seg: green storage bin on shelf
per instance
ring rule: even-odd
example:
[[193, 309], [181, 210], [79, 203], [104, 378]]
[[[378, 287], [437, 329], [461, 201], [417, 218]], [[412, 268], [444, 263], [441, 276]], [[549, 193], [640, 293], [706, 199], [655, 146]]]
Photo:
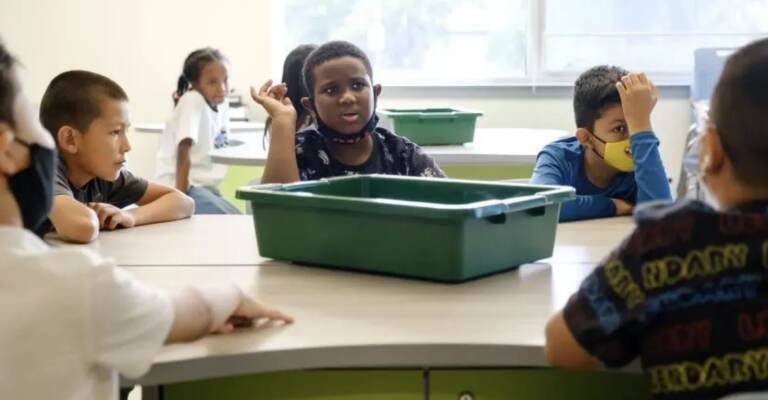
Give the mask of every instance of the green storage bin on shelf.
[[396, 134], [406, 137], [418, 145], [447, 145], [473, 142], [477, 117], [482, 116], [481, 112], [447, 108], [403, 109], [387, 108], [377, 112], [385, 119], [384, 124], [392, 129]]
[[378, 175], [359, 175], [287, 184], [273, 184], [239, 188], [236, 197], [251, 202], [259, 250], [264, 257], [330, 267], [411, 277], [446, 282], [459, 282], [513, 268], [523, 264], [551, 256], [561, 203], [575, 196], [574, 189], [567, 187]]

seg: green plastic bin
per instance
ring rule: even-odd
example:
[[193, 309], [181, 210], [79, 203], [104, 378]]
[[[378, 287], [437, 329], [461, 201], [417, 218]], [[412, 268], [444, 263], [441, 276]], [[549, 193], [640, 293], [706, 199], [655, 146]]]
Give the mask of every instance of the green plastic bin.
[[418, 145], [447, 145], [468, 143], [474, 141], [474, 134], [477, 117], [482, 116], [481, 112], [447, 108], [404, 109], [388, 108], [378, 111], [379, 115], [385, 118], [384, 124], [389, 126], [396, 134], [406, 137]]
[[321, 266], [397, 275], [446, 282], [458, 282], [517, 267], [522, 264], [552, 256], [560, 203], [575, 196], [574, 188], [566, 187], [377, 175], [359, 175], [287, 184], [274, 184], [239, 188], [236, 197], [251, 202], [259, 250], [262, 256]]

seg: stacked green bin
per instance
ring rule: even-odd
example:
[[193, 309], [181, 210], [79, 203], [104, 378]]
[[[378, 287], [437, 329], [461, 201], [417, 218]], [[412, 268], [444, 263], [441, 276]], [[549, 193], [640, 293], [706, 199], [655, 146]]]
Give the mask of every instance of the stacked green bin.
[[574, 197], [573, 188], [565, 187], [376, 175], [361, 175], [287, 184], [264, 185], [240, 188], [236, 197], [251, 202], [260, 254], [265, 257], [324, 266], [450, 282], [458, 282], [516, 267], [522, 264], [551, 256], [561, 202]]
[[468, 143], [474, 141], [474, 134], [477, 117], [481, 116], [482, 112], [445, 108], [405, 109], [388, 108], [378, 111], [379, 115], [385, 118], [384, 124], [389, 125], [396, 134], [406, 137], [418, 145], [447, 145]]

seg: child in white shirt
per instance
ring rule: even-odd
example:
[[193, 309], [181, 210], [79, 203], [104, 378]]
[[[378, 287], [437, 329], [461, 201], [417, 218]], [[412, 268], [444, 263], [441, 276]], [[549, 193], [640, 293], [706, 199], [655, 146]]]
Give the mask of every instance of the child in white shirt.
[[0, 394], [9, 399], [113, 399], [117, 397], [118, 373], [130, 378], [137, 378], [148, 370], [155, 355], [165, 343], [194, 340], [212, 332], [231, 332], [238, 321], [262, 318], [291, 322], [291, 317], [260, 305], [235, 286], [205, 289], [190, 287], [173, 296], [147, 286], [93, 252], [78, 248], [51, 249], [30, 231], [45, 222], [52, 200], [54, 163], [56, 159], [52, 138], [41, 126], [24, 95], [15, 73], [14, 60], [0, 43], [0, 326]]
[[228, 66], [225, 58], [218, 50], [210, 48], [201, 48], [190, 53], [184, 63], [183, 72], [179, 79], [176, 91], [173, 96], [175, 107], [161, 137], [157, 161], [158, 168], [157, 179], [161, 182], [173, 186], [192, 197], [196, 202], [195, 214], [236, 214], [240, 213], [236, 207], [223, 198], [217, 188], [223, 179], [227, 170], [225, 166], [212, 163], [209, 153], [212, 149], [228, 145], [228, 104], [226, 100], [228, 89]]

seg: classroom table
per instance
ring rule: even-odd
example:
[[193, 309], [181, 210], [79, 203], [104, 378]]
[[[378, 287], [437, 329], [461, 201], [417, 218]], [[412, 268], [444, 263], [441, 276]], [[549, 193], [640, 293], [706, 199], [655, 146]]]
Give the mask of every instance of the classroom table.
[[[277, 262], [259, 256], [252, 216], [248, 215], [195, 215], [190, 218], [171, 222], [141, 226], [128, 229], [101, 232], [95, 242], [85, 245], [64, 243], [53, 234], [46, 237], [47, 242], [57, 246], [85, 246], [115, 259], [120, 266], [144, 266], [148, 265], [163, 266], [244, 266], [269, 265]], [[634, 226], [631, 217], [612, 218], [558, 224], [553, 256], [542, 262], [582, 263], [593, 264], [599, 262]]]
[[[477, 128], [475, 134], [475, 139], [473, 143], [467, 143], [463, 145], [422, 146], [426, 153], [433, 157], [439, 165], [486, 165], [533, 164], [539, 151], [548, 143], [568, 135], [567, 131], [546, 129], [490, 128]], [[264, 147], [262, 135], [251, 135], [233, 134], [232, 138], [244, 144], [215, 149], [209, 153], [214, 163], [245, 166], [262, 166], [266, 161], [267, 151]]]
[[[263, 133], [264, 126], [264, 122], [242, 121], [230, 121], [229, 126], [231, 134], [238, 133], [246, 133], [250, 134]], [[165, 123], [145, 123], [139, 124], [133, 126], [134, 131], [140, 133], [161, 134], [165, 127]]]
[[[157, 357], [149, 374], [129, 384], [142, 384], [144, 400], [167, 399], [237, 399], [259, 387], [265, 398], [281, 398], [286, 389], [298, 399], [308, 398], [307, 391], [330, 392], [310, 398], [317, 400], [335, 398], [347, 389], [350, 400], [369, 398], [371, 393], [392, 390], [410, 393], [433, 392], [432, 399], [447, 399], [468, 388], [497, 392], [499, 398], [526, 393], [538, 395], [538, 386], [555, 379], [563, 390], [581, 390], [584, 396], [596, 396], [587, 388], [605, 388], [606, 373], [577, 375], [544, 369], [545, 361], [542, 353], [544, 324], [551, 313], [563, 305], [580, 282], [634, 225], [628, 217], [559, 224], [553, 258], [524, 265], [517, 269], [460, 284], [445, 284], [296, 265], [259, 257], [251, 215], [199, 215], [184, 220], [101, 233], [96, 242], [86, 245], [65, 244], [52, 235], [46, 239], [56, 246], [86, 246], [112, 258], [144, 282], [172, 290], [191, 284], [237, 283], [247, 292], [293, 315], [297, 322], [292, 325], [256, 326], [231, 335], [211, 336], [194, 343], [167, 345]], [[627, 373], [607, 376], [616, 387], [643, 394], [644, 381]], [[382, 395], [382, 399], [413, 398]], [[287, 388], [273, 383], [287, 381]], [[207, 389], [216, 392], [206, 398]]]
[[[236, 282], [245, 291], [293, 316], [295, 324], [263, 324], [228, 335], [210, 336], [196, 342], [165, 346], [146, 375], [130, 383], [143, 385], [144, 400], [193, 398], [216, 399], [245, 398], [280, 398], [281, 389], [287, 398], [331, 398], [345, 391], [337, 380], [373, 367], [375, 372], [364, 373], [370, 386], [355, 398], [365, 398], [391, 384], [416, 385], [411, 391], [420, 392], [418, 385], [429, 384], [419, 376], [430, 373], [432, 393], [480, 390], [475, 377], [497, 377], [496, 382], [483, 388], [495, 387], [502, 397], [520, 391], [515, 385], [498, 388], [507, 379], [521, 379], [520, 374], [539, 373], [539, 380], [552, 370], [532, 370], [547, 366], [543, 353], [545, 324], [552, 313], [563, 306], [584, 277], [594, 269], [592, 264], [537, 263], [524, 265], [516, 270], [460, 284], [444, 284], [283, 264], [269, 267], [134, 267], [128, 269], [141, 280], [167, 289], [176, 289], [189, 284], [209, 284]], [[624, 376], [620, 374], [597, 373], [572, 376], [559, 372], [565, 388], [576, 381], [593, 380], [596, 388], [632, 387], [635, 393], [625, 398], [642, 398], [644, 381], [641, 376]], [[312, 377], [311, 371], [324, 371], [342, 369], [324, 377], [332, 388], [306, 389], [303, 397], [294, 389], [269, 386], [270, 374], [282, 371], [301, 371], [292, 377], [293, 385], [301, 385], [302, 375]], [[401, 381], [379, 383], [382, 374], [397, 374]], [[307, 396], [314, 390], [329, 390], [328, 396]], [[585, 398], [576, 393], [567, 398]], [[580, 395], [594, 396], [594, 392]]]

